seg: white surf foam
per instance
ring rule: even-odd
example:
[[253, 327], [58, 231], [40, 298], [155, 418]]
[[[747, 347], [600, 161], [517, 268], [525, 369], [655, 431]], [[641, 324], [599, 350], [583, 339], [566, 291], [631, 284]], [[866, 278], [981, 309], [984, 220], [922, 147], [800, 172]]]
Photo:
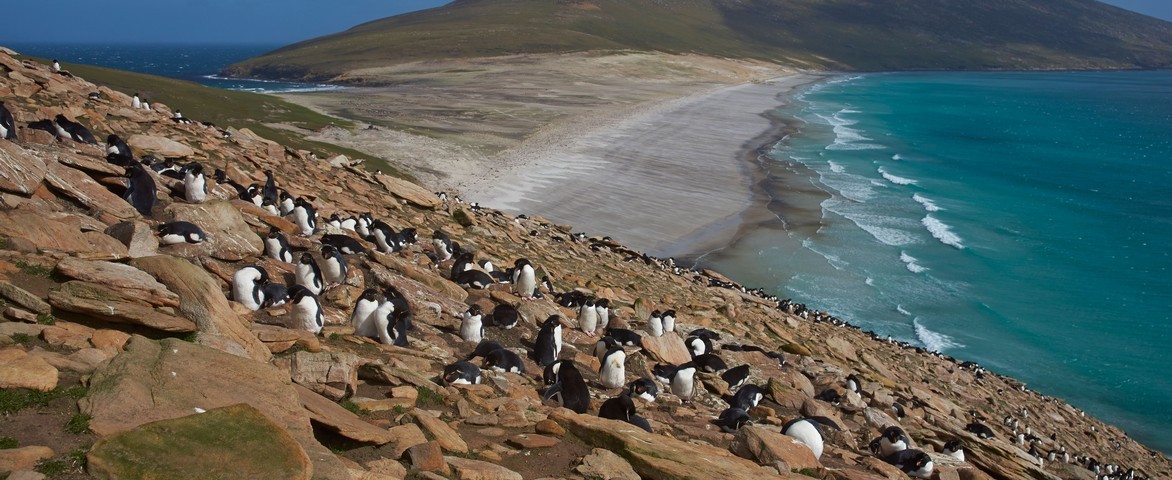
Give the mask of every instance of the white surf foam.
[[903, 157], [899, 154], [894, 154], [893, 156], [892, 154], [891, 160], [898, 161], [903, 160]]
[[837, 162], [831, 161], [827, 161], [831, 171], [835, 173], [845, 173], [845, 167]]
[[942, 352], [946, 349], [962, 348], [964, 345], [957, 342], [952, 338], [946, 335], [928, 329], [918, 322], [918, 317], [913, 319], [913, 323], [917, 337], [924, 347], [931, 351]]
[[916, 263], [918, 259], [910, 255], [903, 251], [901, 251], [900, 255], [900, 259], [905, 265], [907, 269], [913, 273], [920, 273], [928, 269]]
[[917, 193], [914, 193], [912, 199], [917, 202], [921, 204], [927, 212], [934, 212], [944, 210], [937, 205], [934, 201]]
[[903, 315], [911, 317], [912, 315], [911, 313], [902, 307], [902, 305], [897, 305], [896, 308], [897, 312], [898, 312]]
[[895, 175], [888, 172], [882, 167], [878, 167], [878, 172], [887, 180], [892, 183], [899, 185], [912, 185], [917, 184], [915, 180]]
[[951, 227], [939, 220], [929, 214], [922, 219], [921, 222], [935, 238], [946, 245], [959, 249], [964, 249], [965, 247], [960, 237], [951, 231]]
[[874, 286], [874, 279], [870, 277], [867, 277], [864, 283], [869, 286]]

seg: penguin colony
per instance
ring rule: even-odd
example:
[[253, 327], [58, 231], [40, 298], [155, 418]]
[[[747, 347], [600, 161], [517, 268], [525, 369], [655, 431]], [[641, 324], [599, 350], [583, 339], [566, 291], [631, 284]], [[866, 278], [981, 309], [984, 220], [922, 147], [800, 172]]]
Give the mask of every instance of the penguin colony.
[[[440, 379], [445, 384], [479, 384], [487, 377], [483, 370], [526, 375], [524, 355], [542, 367], [542, 398], [583, 414], [601, 397], [597, 415], [653, 431], [653, 423], [638, 414], [640, 405], [662, 402], [668, 393], [685, 406], [703, 393], [697, 374], [716, 374], [729, 388], [720, 399], [728, 405], [711, 424], [728, 433], [757, 422], [753, 410], [769, 398], [771, 390], [755, 382], [753, 365], [743, 364], [731, 367], [721, 358], [721, 351], [759, 352], [784, 367], [787, 355], [754, 345], [722, 342], [722, 333], [704, 328], [688, 329], [683, 341], [691, 360], [680, 364], [657, 364], [649, 368], [652, 375], [628, 380], [627, 355], [642, 348], [643, 336], [658, 337], [678, 331], [682, 318], [671, 305], [651, 312], [647, 319], [625, 319], [624, 324], [642, 323], [641, 331], [611, 326], [611, 299], [595, 297], [580, 288], [557, 293], [548, 273], [525, 257], [516, 259], [503, 271], [438, 229], [417, 251], [425, 252], [433, 269], [452, 261], [447, 278], [469, 290], [505, 287], [524, 302], [549, 297], [576, 314], [574, 320], [554, 314], [540, 322], [531, 348], [510, 349], [491, 339], [521, 323], [517, 306], [500, 302], [490, 312], [475, 303], [459, 316], [459, 327], [449, 332], [473, 347], [467, 358], [445, 366]], [[265, 257], [293, 266], [293, 284], [280, 283], [259, 264], [242, 267], [232, 276], [230, 298], [252, 311], [288, 305], [293, 326], [319, 335], [325, 326], [319, 297], [349, 280], [354, 256], [403, 253], [420, 242], [415, 228], [397, 228], [369, 213], [332, 212], [324, 222], [331, 230], [323, 233], [312, 196], [296, 196], [279, 186], [275, 172], [265, 171], [265, 182], [242, 185], [217, 168], [211, 180], [232, 187], [236, 197], [291, 222], [314, 248], [293, 249], [281, 228], [273, 227], [263, 235]], [[127, 143], [113, 133], [106, 138], [106, 161], [125, 169], [127, 182], [123, 198], [145, 217], [153, 217], [160, 193], [193, 204], [207, 200], [209, 179], [200, 163], [179, 164], [150, 156], [137, 159]], [[408, 298], [392, 286], [366, 289], [355, 302], [349, 320], [355, 335], [383, 344], [411, 348], [413, 308]], [[599, 239], [573, 233], [565, 238], [550, 233], [556, 241], [588, 244], [591, 251], [610, 251], [625, 255], [628, 262], [644, 262], [696, 283], [733, 290], [770, 302], [776, 309], [810, 321], [846, 328], [857, 328], [830, 315], [702, 272], [629, 250], [606, 237]], [[916, 447], [915, 437], [896, 425], [889, 425], [868, 445], [874, 455], [914, 478], [932, 478], [935, 454], [964, 462], [967, 439], [950, 439], [938, 452]], [[1069, 453], [1051, 434], [1048, 439], [1033, 435], [1026, 408], [1017, 415], [1002, 419], [1003, 434], [1043, 464], [1047, 462], [1077, 463], [1094, 472], [1098, 478], [1131, 480], [1145, 477], [1131, 468]], [[808, 447], [815, 457], [821, 457], [839, 424], [823, 415], [790, 418], [779, 430]], [[563, 353], [565, 329], [574, 329], [596, 340], [593, 351], [599, 366], [593, 381], [583, 376], [580, 364]], [[27, 128], [46, 130], [63, 142], [97, 145], [94, 135], [83, 125], [60, 114], [54, 118], [27, 123]], [[198, 244], [208, 236], [194, 223], [177, 221], [157, 225], [160, 245]], [[837, 406], [848, 395], [862, 395], [866, 380], [853, 372], [841, 381], [843, 393], [832, 387], [816, 395], [818, 400]], [[993, 375], [978, 366], [869, 332], [872, 339], [941, 358], [978, 376]], [[980, 441], [999, 437], [977, 411], [965, 429]], [[0, 138], [18, 142], [16, 123], [10, 111], [0, 101]], [[181, 181], [181, 190], [160, 191], [153, 177], [164, 176]], [[896, 401], [889, 414], [896, 419], [904, 418], [904, 406]], [[194, 124], [176, 109], [170, 120], [182, 125]], [[502, 215], [473, 204], [467, 206], [476, 215]], [[135, 94], [130, 107], [151, 110], [148, 103]], [[550, 225], [541, 224], [529, 236], [547, 235]], [[458, 197], [439, 191], [438, 198], [463, 204]], [[530, 225], [527, 217], [519, 216], [514, 221]], [[901, 399], [903, 403], [914, 404], [916, 399]], [[62, 72], [55, 61], [52, 70]]]

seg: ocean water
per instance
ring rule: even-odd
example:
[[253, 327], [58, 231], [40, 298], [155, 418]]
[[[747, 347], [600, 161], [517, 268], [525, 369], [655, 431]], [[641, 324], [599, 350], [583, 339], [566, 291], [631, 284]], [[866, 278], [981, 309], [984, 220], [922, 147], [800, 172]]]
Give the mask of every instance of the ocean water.
[[331, 85], [228, 78], [219, 77], [218, 73], [226, 66], [257, 56], [280, 47], [280, 45], [180, 45], [170, 44], [148, 45], [139, 44], [131, 45], [46, 44], [0, 43], [22, 54], [46, 58], [55, 58], [62, 62], [87, 64], [156, 75], [196, 82], [211, 87], [260, 93], [281, 93], [337, 90], [345, 87]]
[[[825, 195], [791, 199], [791, 204], [812, 203], [821, 214], [817, 228], [758, 228], [729, 250], [704, 260], [744, 283], [767, 288], [861, 326], [986, 366], [1027, 382], [1032, 389], [1061, 398], [1119, 427], [1154, 449], [1172, 451], [1172, 266], [1172, 72], [1120, 72], [1112, 73], [944, 73], [882, 74], [842, 77], [810, 87], [778, 114], [798, 121], [801, 131], [778, 144], [763, 162], [772, 175], [793, 175]], [[786, 190], [770, 193], [785, 199]]]

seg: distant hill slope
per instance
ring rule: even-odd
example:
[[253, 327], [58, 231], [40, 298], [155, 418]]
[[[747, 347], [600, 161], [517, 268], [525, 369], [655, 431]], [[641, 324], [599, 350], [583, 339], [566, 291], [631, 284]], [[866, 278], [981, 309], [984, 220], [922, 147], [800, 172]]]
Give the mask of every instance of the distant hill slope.
[[230, 67], [224, 72], [239, 76], [325, 81], [349, 70], [438, 58], [479, 57], [521, 53], [577, 52], [601, 50], [644, 50], [765, 59], [803, 67], [845, 70], [945, 70], [1147, 68], [1172, 67], [1172, 24], [1092, 0], [518, 0], [458, 0], [446, 6], [373, 21], [339, 33], [294, 44]]

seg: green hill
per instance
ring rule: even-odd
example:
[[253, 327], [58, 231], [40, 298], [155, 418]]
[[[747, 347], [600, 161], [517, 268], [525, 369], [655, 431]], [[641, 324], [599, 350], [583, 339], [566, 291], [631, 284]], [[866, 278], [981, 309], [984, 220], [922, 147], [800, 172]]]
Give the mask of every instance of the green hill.
[[224, 73], [239, 76], [327, 81], [341, 73], [355, 69], [442, 58], [468, 58], [510, 54], [626, 50], [696, 53], [725, 57], [762, 59], [804, 67], [842, 70], [1005, 69], [1097, 69], [1166, 68], [1172, 65], [1172, 24], [1091, 0], [479, 0], [458, 0], [446, 6], [373, 21], [339, 33], [294, 44], [229, 67]]

